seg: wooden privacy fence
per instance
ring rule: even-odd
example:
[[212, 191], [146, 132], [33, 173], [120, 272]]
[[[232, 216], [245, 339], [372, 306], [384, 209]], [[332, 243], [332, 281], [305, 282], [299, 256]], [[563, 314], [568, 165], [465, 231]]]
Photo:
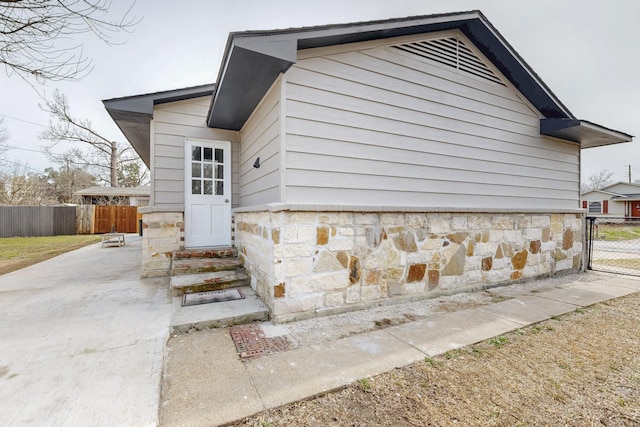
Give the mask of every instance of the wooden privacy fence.
[[83, 234], [101, 234], [111, 232], [113, 227], [119, 233], [134, 233], [139, 232], [137, 206], [108, 206], [78, 205], [71, 206], [0, 206], [0, 237], [45, 236]]
[[0, 237], [37, 236], [70, 235], [76, 234], [76, 206], [0, 206]]
[[133, 206], [107, 206], [85, 205], [77, 205], [76, 226], [78, 234], [101, 234], [111, 232], [113, 228], [116, 232], [124, 233], [134, 233], [138, 232], [138, 222], [137, 207]]

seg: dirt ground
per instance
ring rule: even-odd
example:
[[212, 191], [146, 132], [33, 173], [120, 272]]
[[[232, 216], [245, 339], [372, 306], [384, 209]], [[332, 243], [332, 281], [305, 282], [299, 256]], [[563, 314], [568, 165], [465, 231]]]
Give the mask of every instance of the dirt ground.
[[566, 425], [640, 426], [640, 293], [600, 304], [467, 347], [374, 377], [361, 380], [341, 390], [265, 412], [231, 425], [240, 426], [419, 426], [478, 425], [501, 426]]

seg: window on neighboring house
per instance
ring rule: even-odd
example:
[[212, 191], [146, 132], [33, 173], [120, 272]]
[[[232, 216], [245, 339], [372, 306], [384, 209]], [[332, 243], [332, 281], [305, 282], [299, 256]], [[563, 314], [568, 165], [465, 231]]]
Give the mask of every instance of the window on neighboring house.
[[591, 202], [589, 203], [588, 212], [591, 213], [602, 213], [602, 206], [600, 202]]

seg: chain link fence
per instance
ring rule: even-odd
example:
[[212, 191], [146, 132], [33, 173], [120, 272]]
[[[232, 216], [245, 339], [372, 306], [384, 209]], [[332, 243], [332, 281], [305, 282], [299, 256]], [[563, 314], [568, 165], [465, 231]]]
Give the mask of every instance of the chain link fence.
[[587, 217], [588, 253], [587, 268], [592, 270], [640, 276], [640, 218], [634, 219], [603, 217]]

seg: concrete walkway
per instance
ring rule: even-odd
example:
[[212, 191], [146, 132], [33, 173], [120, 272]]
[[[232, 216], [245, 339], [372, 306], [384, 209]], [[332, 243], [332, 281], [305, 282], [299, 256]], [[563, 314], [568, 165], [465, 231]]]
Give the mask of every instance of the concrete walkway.
[[[493, 294], [508, 298], [503, 301], [468, 309], [434, 315], [422, 320], [273, 354], [257, 359], [240, 361], [228, 329], [177, 336], [172, 341], [167, 365], [169, 381], [165, 387], [161, 421], [163, 426], [214, 426], [241, 419], [267, 409], [303, 399], [344, 386], [359, 379], [392, 370], [456, 348], [471, 344], [560, 315], [574, 311], [578, 308], [640, 291], [640, 277], [588, 273], [491, 289]], [[210, 365], [212, 369], [199, 369]]]
[[65, 254], [44, 262], [0, 277], [0, 426], [42, 425], [61, 426], [157, 426], [158, 400], [165, 342], [168, 336], [171, 309], [167, 279], [140, 280], [141, 239], [135, 235], [127, 235], [125, 247], [102, 247], [99, 243]]

